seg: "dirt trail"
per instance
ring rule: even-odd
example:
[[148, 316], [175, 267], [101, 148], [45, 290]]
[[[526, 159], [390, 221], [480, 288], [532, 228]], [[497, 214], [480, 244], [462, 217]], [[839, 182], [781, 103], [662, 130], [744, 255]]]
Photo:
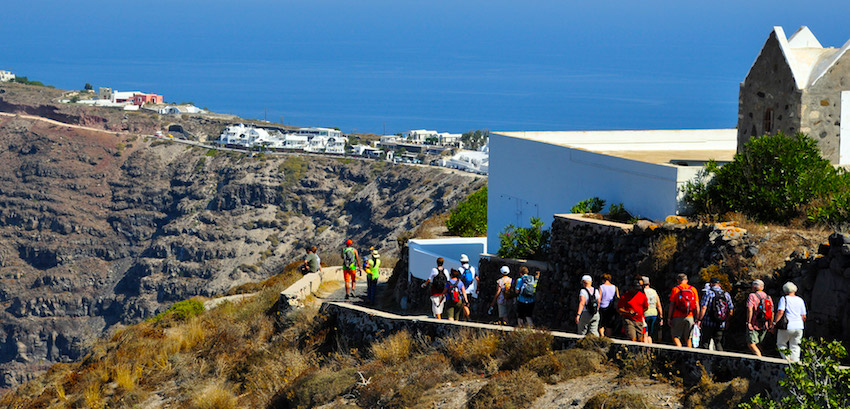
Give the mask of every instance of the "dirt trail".
[[113, 131], [96, 128], [88, 127], [79, 125], [69, 124], [54, 120], [38, 116], [33, 115], [9, 113], [0, 112], [0, 116], [13, 117], [17, 117], [27, 119], [40, 121], [54, 125], [63, 126], [90, 131], [106, 133], [111, 134], [118, 134], [131, 135], [131, 133], [124, 131]]

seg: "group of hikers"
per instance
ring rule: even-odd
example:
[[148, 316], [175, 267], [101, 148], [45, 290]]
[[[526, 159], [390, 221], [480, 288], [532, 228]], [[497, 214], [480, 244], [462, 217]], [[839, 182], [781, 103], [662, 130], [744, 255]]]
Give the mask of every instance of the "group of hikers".
[[[621, 295], [618, 288], [612, 284], [610, 274], [602, 274], [602, 283], [598, 289], [594, 287], [592, 278], [586, 275], [581, 278], [582, 284], [575, 321], [580, 335], [590, 334], [610, 337], [621, 319], [626, 338], [632, 341], [651, 343], [665, 321], [665, 312], [673, 343], [677, 346], [693, 347], [695, 339], [699, 348], [723, 350], [724, 334], [736, 310], [731, 295], [722, 286], [718, 278], [711, 278], [702, 291], [688, 284], [688, 277], [684, 274], [677, 274], [677, 285], [671, 289], [666, 312], [662, 306], [661, 297], [650, 285], [649, 277], [635, 277], [627, 291]], [[807, 312], [805, 303], [802, 298], [796, 295], [797, 286], [789, 281], [782, 288], [784, 294], [775, 306], [772, 298], [764, 292], [764, 281], [755, 279], [746, 300], [746, 343], [753, 354], [762, 356], [760, 345], [764, 342], [767, 332], [776, 332], [776, 346], [783, 358], [796, 362], [800, 359], [800, 348]]]
[[[611, 274], [602, 274], [600, 286], [594, 287], [592, 276], [582, 275], [575, 320], [578, 334], [614, 337], [622, 333], [627, 340], [649, 343], [659, 339], [661, 326], [667, 325], [675, 346], [695, 347], [723, 351], [725, 332], [737, 310], [729, 292], [724, 289], [720, 279], [713, 276], [701, 291], [689, 284], [687, 274], [677, 274], [677, 282], [666, 299], [666, 309], [658, 292], [651, 287], [649, 277], [637, 276], [632, 279], [628, 288], [623, 294], [612, 282]], [[776, 332], [776, 346], [782, 357], [793, 362], [800, 361], [800, 348], [807, 312], [804, 300], [796, 295], [797, 287], [790, 281], [783, 286], [784, 295], [774, 305], [774, 300], [764, 292], [764, 281], [754, 280], [746, 302], [746, 344], [753, 354], [761, 356], [761, 346], [768, 332]], [[479, 276], [466, 255], [460, 255], [461, 268], [444, 269], [444, 258], [439, 258], [422, 288], [428, 288], [433, 316], [439, 319], [444, 315], [450, 320], [467, 319], [484, 304], [478, 301]], [[514, 309], [518, 326], [531, 326], [540, 271], [531, 272], [524, 266], [520, 267], [518, 280], [514, 283], [507, 266], [502, 266], [496, 284], [495, 294], [489, 304], [488, 315], [492, 315], [496, 307], [500, 323], [507, 324]]]
[[[348, 300], [354, 295], [354, 291], [357, 279], [357, 271], [366, 272], [367, 287], [366, 300], [370, 305], [375, 305], [377, 297], [377, 285], [380, 274], [381, 260], [379, 252], [375, 248], [370, 248], [370, 252], [366, 257], [365, 262], [361, 257], [357, 249], [353, 247], [353, 240], [347, 239], [341, 254], [343, 276], [345, 284], [345, 299]], [[310, 273], [315, 273], [321, 271], [321, 262], [317, 252], [317, 246], [311, 246], [308, 250], [300, 270], [305, 274]]]

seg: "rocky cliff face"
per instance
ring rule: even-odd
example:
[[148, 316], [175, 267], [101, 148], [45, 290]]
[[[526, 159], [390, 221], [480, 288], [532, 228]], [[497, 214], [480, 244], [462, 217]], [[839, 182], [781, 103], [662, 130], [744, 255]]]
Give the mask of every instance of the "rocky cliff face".
[[136, 322], [168, 307], [172, 302], [196, 295], [215, 295], [244, 282], [260, 280], [281, 270], [284, 265], [303, 256], [303, 246], [316, 243], [324, 260], [333, 262], [344, 239], [351, 237], [360, 248], [376, 247], [391, 255], [396, 249], [396, 236], [417, 226], [425, 218], [448, 210], [458, 201], [485, 183], [485, 179], [446, 170], [345, 159], [306, 157], [252, 157], [242, 154], [227, 154], [106, 132], [72, 129], [28, 119], [0, 116], [0, 347], [0, 387], [13, 387], [52, 363], [78, 359], [91, 339], [116, 324]]

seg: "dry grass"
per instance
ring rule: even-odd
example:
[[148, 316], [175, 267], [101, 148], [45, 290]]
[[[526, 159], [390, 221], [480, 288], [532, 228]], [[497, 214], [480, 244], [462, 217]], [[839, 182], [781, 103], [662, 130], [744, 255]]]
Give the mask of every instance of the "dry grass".
[[221, 383], [211, 383], [195, 393], [191, 400], [192, 407], [199, 409], [227, 409], [239, 407], [237, 398], [234, 394], [229, 386]]
[[550, 384], [556, 384], [563, 381], [587, 375], [604, 369], [605, 356], [597, 352], [584, 349], [575, 348], [568, 350], [555, 352], [537, 357], [527, 363], [522, 367], [535, 373], [544, 381]]
[[697, 385], [687, 391], [682, 401], [685, 409], [719, 409], [733, 407], [737, 407], [739, 403], [744, 402], [751, 397], [750, 386], [749, 380], [742, 378], [736, 378], [728, 382], [719, 383], [713, 381], [711, 377], [703, 370], [701, 378]]
[[412, 340], [408, 331], [403, 330], [393, 334], [379, 342], [372, 344], [371, 349], [372, 355], [379, 361], [385, 364], [396, 364], [409, 359], [411, 354], [412, 344]]
[[544, 393], [545, 389], [543, 382], [538, 378], [536, 374], [526, 369], [501, 373], [493, 378], [474, 395], [470, 399], [467, 406], [471, 409], [507, 409], [524, 408]]
[[501, 368], [507, 370], [514, 370], [519, 368], [536, 357], [552, 353], [553, 338], [552, 334], [546, 331], [531, 329], [518, 329], [504, 333], [501, 339], [501, 344], [499, 348], [499, 354], [502, 361]]
[[431, 239], [443, 236], [446, 236], [448, 231], [445, 225], [446, 221], [449, 219], [450, 215], [448, 212], [443, 214], [435, 215], [423, 221], [413, 232], [413, 237], [419, 239]]
[[498, 368], [498, 362], [494, 359], [499, 347], [500, 341], [498, 335], [492, 332], [465, 330], [454, 333], [451, 337], [443, 338], [442, 343], [443, 349], [452, 362], [458, 369], [463, 371], [470, 370], [487, 371], [488, 368], [492, 372], [494, 368]]
[[673, 234], [666, 234], [654, 240], [650, 245], [650, 253], [649, 260], [651, 260], [651, 268], [653, 272], [662, 272], [668, 270], [670, 264], [678, 251], [679, 245], [679, 239], [677, 235]]
[[649, 404], [642, 395], [621, 391], [600, 393], [591, 397], [585, 405], [584, 409], [656, 409], [657, 406]]

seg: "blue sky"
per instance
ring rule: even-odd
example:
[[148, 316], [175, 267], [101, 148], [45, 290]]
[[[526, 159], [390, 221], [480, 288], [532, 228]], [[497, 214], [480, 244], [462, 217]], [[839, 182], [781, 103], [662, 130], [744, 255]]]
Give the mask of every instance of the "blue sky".
[[42, 1], [6, 3], [0, 16], [0, 37], [13, 40], [0, 42], [0, 67], [64, 88], [80, 88], [84, 83], [161, 93], [171, 102], [191, 101], [218, 111], [303, 125], [338, 126], [345, 131], [394, 132], [420, 127], [459, 132], [476, 128], [511, 130], [695, 128], [735, 127], [738, 86], [774, 24], [783, 26], [788, 34], [807, 24], [825, 46], [841, 46], [850, 36], [850, 27], [844, 21], [850, 14], [850, 2], [716, 1], [712, 2], [632, 1], [583, 2], [563, 1], [204, 1]]

